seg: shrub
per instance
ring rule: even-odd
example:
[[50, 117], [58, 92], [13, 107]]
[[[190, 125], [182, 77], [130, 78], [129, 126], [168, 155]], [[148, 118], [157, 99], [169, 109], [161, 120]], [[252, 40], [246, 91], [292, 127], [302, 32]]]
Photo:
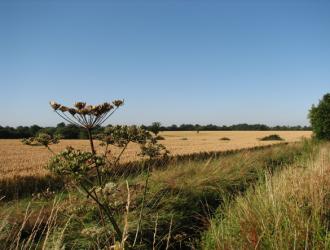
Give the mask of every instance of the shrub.
[[161, 129], [161, 123], [159, 122], [153, 122], [149, 128], [149, 130], [155, 134], [157, 136]]
[[278, 135], [278, 134], [271, 134], [273, 135], [266, 136], [260, 139], [262, 141], [281, 141], [285, 140]]
[[163, 136], [159, 135], [157, 135], [156, 138], [158, 140], [165, 140], [165, 138]]
[[220, 140], [225, 141], [227, 141], [231, 140], [231, 139], [227, 137], [224, 137], [220, 138]]
[[310, 110], [308, 115], [314, 134], [317, 139], [323, 139], [330, 140], [330, 93], [329, 93], [325, 95], [324, 95], [322, 99], [317, 106], [313, 105], [312, 106]]

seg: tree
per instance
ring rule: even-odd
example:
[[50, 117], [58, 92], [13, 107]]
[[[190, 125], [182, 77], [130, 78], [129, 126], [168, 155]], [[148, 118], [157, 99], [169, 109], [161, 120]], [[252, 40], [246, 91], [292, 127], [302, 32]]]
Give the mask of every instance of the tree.
[[78, 126], [70, 124], [68, 125], [63, 127], [59, 126], [57, 126], [55, 133], [55, 134], [60, 136], [61, 138], [66, 139], [79, 139], [80, 134], [80, 130]]
[[33, 125], [28, 129], [30, 130], [30, 134], [33, 136], [35, 136], [39, 131], [39, 130], [43, 129], [39, 126], [37, 125]]
[[155, 134], [157, 136], [160, 131], [161, 127], [161, 123], [159, 122], [153, 122], [149, 128], [149, 130]]
[[308, 115], [314, 134], [317, 139], [323, 139], [330, 140], [330, 93], [326, 93], [323, 97], [319, 102], [318, 106], [312, 105]]

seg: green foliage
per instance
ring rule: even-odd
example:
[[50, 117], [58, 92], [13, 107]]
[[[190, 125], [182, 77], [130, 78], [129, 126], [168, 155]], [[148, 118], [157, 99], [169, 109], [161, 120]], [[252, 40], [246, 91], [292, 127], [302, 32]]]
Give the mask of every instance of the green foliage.
[[309, 117], [310, 121], [314, 134], [317, 139], [323, 139], [330, 140], [330, 93], [328, 93], [323, 96], [322, 100], [320, 100], [318, 105], [317, 106], [313, 105], [310, 110], [309, 113]]
[[80, 137], [80, 133], [81, 131], [77, 126], [70, 124], [66, 126], [63, 126], [57, 127], [54, 133], [57, 135], [59, 135], [63, 138], [68, 139], [66, 138], [75, 139], [79, 139]]
[[152, 132], [157, 136], [160, 131], [161, 127], [161, 123], [159, 122], [153, 122], [149, 128], [148, 126], [148, 130]]
[[69, 176], [74, 177], [75, 182], [76, 181], [80, 180], [84, 177], [91, 177], [92, 174], [90, 172], [97, 168], [99, 168], [105, 165], [105, 158], [102, 156], [97, 156], [90, 152], [86, 152], [79, 150], [77, 150], [71, 147], [67, 147], [66, 149], [53, 157], [51, 159], [48, 165], [49, 170], [59, 175], [64, 176]]
[[52, 136], [48, 134], [44, 133], [39, 133], [36, 137], [24, 138], [21, 141], [22, 143], [26, 145], [37, 146], [44, 146], [49, 149], [49, 145], [59, 143], [60, 136]]
[[[65, 139], [87, 139], [88, 135], [85, 130], [78, 126], [70, 124], [61, 123], [54, 127], [45, 127], [43, 128], [36, 125], [29, 127], [24, 126], [20, 126], [16, 128], [10, 127], [0, 127], [0, 138], [5, 139], [26, 138], [35, 136], [39, 132], [44, 132], [52, 135], [57, 134], [61, 135]], [[294, 131], [311, 130], [311, 128], [306, 126], [277, 126], [271, 127], [261, 124], [239, 124], [228, 126], [219, 126], [210, 124], [208, 125], [203, 125], [183, 124], [179, 126], [175, 125], [167, 126], [168, 127], [161, 126], [159, 131], [195, 131], [198, 133], [201, 131], [269, 131]], [[103, 131], [105, 127], [99, 127], [94, 129], [94, 132], [99, 133]], [[141, 128], [151, 131], [149, 126], [142, 125]]]
[[131, 142], [141, 144], [145, 144], [148, 139], [152, 138], [152, 137], [149, 132], [139, 127], [134, 125], [130, 126], [124, 125], [125, 126], [119, 125], [115, 126], [111, 126], [105, 128], [104, 132], [98, 135], [98, 139], [99, 139], [103, 142], [102, 145], [114, 145], [119, 147], [123, 147], [129, 143]]
[[167, 155], [168, 155], [169, 151], [166, 148], [166, 147], [161, 144], [157, 143], [157, 140], [153, 138], [154, 139], [152, 139], [141, 145], [141, 151], [140, 155], [149, 157], [150, 159], [153, 158], [163, 157]]
[[271, 134], [273, 135], [266, 136], [260, 139], [260, 141], [283, 141], [284, 139], [280, 137], [280, 136], [276, 134]]

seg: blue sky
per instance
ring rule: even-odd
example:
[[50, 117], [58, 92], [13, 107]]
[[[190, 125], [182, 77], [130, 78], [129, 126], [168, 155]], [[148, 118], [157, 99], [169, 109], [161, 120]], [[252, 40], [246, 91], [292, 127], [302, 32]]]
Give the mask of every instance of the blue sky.
[[264, 123], [270, 125], [308, 125], [307, 110], [330, 90], [330, 2], [318, 0], [256, 1], [156, 1], [83, 1], [14, 1], [0, 0], [0, 124], [13, 126], [37, 124], [42, 125], [54, 125], [62, 121], [51, 110], [48, 104], [50, 99], [69, 105], [80, 99], [93, 104], [124, 97], [126, 105], [112, 117], [111, 123], [144, 124], [159, 121], [166, 125], [188, 123], [228, 125], [238, 123]]

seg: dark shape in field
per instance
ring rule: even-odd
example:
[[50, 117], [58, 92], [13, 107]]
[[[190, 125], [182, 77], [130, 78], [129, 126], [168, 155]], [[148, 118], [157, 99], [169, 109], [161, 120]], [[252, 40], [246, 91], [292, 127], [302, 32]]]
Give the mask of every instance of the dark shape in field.
[[280, 136], [276, 134], [271, 134], [273, 135], [266, 136], [260, 139], [260, 141], [284, 141], [284, 139], [280, 137]]

